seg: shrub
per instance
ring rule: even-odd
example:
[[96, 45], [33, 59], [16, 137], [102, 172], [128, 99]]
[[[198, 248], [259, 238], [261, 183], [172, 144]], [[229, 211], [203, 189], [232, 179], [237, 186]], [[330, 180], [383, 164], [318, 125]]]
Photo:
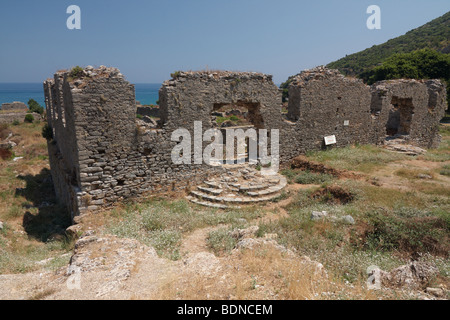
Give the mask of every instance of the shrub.
[[34, 118], [32, 114], [26, 114], [24, 121], [24, 122], [31, 123], [34, 121]]
[[448, 256], [448, 233], [449, 227], [448, 220], [439, 217], [431, 216], [426, 216], [421, 212], [409, 212], [405, 217], [405, 213], [397, 211], [389, 214], [374, 212], [369, 214], [368, 224], [364, 232], [359, 232], [358, 236], [360, 240], [355, 242], [360, 244], [364, 248], [371, 250], [381, 250], [386, 251], [397, 250], [410, 253], [420, 252], [424, 253], [427, 252], [439, 255]]
[[174, 79], [178, 78], [180, 76], [181, 72], [179, 71], [175, 71], [177, 72], [171, 73], [171, 77]]
[[216, 255], [220, 255], [226, 253], [230, 253], [235, 247], [237, 243], [237, 239], [232, 237], [231, 234], [232, 229], [228, 228], [222, 228], [217, 230], [210, 232], [207, 239], [207, 243], [208, 247], [212, 249]]
[[53, 131], [52, 127], [48, 124], [45, 124], [42, 130], [42, 136], [47, 140], [52, 140], [53, 138]]
[[44, 108], [37, 102], [33, 99], [31, 99], [28, 101], [29, 111], [30, 113], [34, 112], [40, 114], [41, 116], [44, 112]]
[[16, 120], [15, 119], [12, 123], [12, 125], [16, 126], [20, 124], [20, 121]]
[[82, 68], [78, 66], [77, 66], [73, 68], [72, 69], [70, 73], [70, 77], [75, 78], [79, 78], [83, 76], [84, 72], [83, 68]]

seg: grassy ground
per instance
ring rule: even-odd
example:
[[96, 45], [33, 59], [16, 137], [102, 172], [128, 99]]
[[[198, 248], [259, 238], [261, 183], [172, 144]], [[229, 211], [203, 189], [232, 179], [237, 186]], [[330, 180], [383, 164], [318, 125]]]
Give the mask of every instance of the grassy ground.
[[[49, 167], [46, 142], [40, 134], [44, 123], [22, 124], [2, 127], [2, 135], [14, 133], [10, 140], [17, 144], [10, 159], [0, 160], [0, 219], [3, 223], [3, 228], [0, 232], [0, 273], [17, 273], [33, 271], [42, 267], [37, 262], [51, 258], [45, 266], [52, 269], [65, 264], [70, 257], [62, 256], [71, 250], [72, 242], [64, 236], [64, 231], [70, 222], [64, 208], [58, 205], [54, 194]], [[14, 157], [21, 158], [14, 161]]]
[[[257, 237], [270, 237], [299, 255], [305, 255], [323, 264], [333, 280], [334, 292], [342, 292], [332, 297], [345, 299], [374, 297], [363, 290], [367, 267], [374, 265], [389, 271], [414, 259], [433, 262], [439, 268], [440, 274], [429, 286], [443, 284], [449, 287], [450, 176], [450, 127], [442, 127], [443, 140], [440, 148], [414, 158], [372, 146], [358, 146], [307, 153], [309, 161], [319, 162], [336, 169], [356, 171], [359, 175], [338, 177], [326, 173], [286, 169], [282, 173], [289, 179], [289, 186], [278, 199], [266, 205], [226, 211], [207, 209], [191, 204], [179, 196], [151, 198], [120, 204], [115, 208], [92, 216], [84, 223], [100, 232], [136, 239], [155, 248], [160, 256], [175, 261], [183, 258], [186, 239], [199, 230], [206, 229], [205, 247], [219, 257], [227, 259], [237, 242], [231, 235], [231, 231], [253, 225], [259, 226]], [[10, 159], [0, 161], [0, 220], [5, 226], [0, 232], [0, 273], [21, 273], [45, 268], [54, 270], [67, 264], [74, 241], [65, 237], [64, 230], [69, 224], [67, 211], [57, 204], [52, 186], [47, 157], [46, 141], [41, 137], [42, 123], [13, 125], [1, 130], [2, 135], [11, 132], [17, 145], [14, 149], [14, 157], [24, 157], [16, 162]], [[284, 262], [284, 257], [277, 252], [245, 252], [237, 256], [241, 263], [236, 274], [235, 296], [248, 299], [261, 283], [280, 286], [280, 298], [311, 298], [318, 289], [311, 285], [311, 279], [305, 274], [300, 275], [297, 261]], [[337, 218], [351, 215], [355, 221], [353, 225], [331, 220], [311, 221], [311, 211], [326, 211]], [[199, 298], [193, 290], [183, 298]], [[405, 298], [394, 294], [388, 298]], [[356, 289], [348, 291], [347, 283]], [[197, 278], [197, 285], [205, 284]]]

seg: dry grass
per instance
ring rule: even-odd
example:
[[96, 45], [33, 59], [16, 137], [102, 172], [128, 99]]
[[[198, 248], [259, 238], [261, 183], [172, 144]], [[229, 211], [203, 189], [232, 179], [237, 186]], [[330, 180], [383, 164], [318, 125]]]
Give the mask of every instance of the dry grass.
[[46, 298], [46, 297], [51, 295], [55, 293], [56, 291], [56, 289], [52, 289], [54, 288], [50, 289], [45, 289], [34, 294], [26, 300], [42, 300]]
[[335, 279], [332, 275], [319, 272], [313, 264], [308, 263], [304, 260], [290, 256], [269, 245], [256, 248], [252, 250], [237, 251], [231, 256], [223, 259], [223, 265], [227, 265], [228, 269], [222, 270], [212, 277], [196, 274], [187, 274], [171, 275], [155, 294], [149, 298], [167, 300], [177, 299], [184, 300], [221, 300], [226, 299], [239, 300], [312, 300], [347, 299], [375, 299], [378, 293], [366, 289], [365, 284], [350, 285], [341, 280]]
[[[10, 139], [18, 144], [13, 150], [16, 156], [24, 158], [17, 161], [7, 160], [0, 161], [0, 220], [7, 226], [0, 234], [0, 273], [12, 273], [32, 271], [37, 268], [35, 262], [52, 257], [57, 257], [71, 249], [72, 245], [64, 237], [64, 228], [68, 226], [70, 222], [65, 209], [56, 204], [56, 200], [51, 181], [47, 157], [46, 143], [40, 134], [44, 123], [34, 124], [22, 124], [7, 128], [15, 135]], [[51, 239], [60, 239], [55, 241]]]

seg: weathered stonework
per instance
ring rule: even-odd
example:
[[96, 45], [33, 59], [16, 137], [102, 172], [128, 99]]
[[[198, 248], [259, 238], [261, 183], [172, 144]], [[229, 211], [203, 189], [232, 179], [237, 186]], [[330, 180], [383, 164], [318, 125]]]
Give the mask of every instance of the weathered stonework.
[[[444, 113], [445, 97], [445, 87], [438, 80], [422, 81], [407, 81], [403, 80], [378, 83], [371, 87], [364, 85], [360, 80], [343, 77], [337, 71], [319, 68], [304, 72], [296, 76], [289, 89], [290, 97], [287, 117], [281, 113], [281, 95], [271, 76], [258, 73], [224, 72], [177, 72], [171, 80], [164, 82], [160, 90], [159, 124], [151, 127], [144, 126], [142, 121], [136, 118], [137, 110], [133, 85], [129, 84], [116, 68], [101, 67], [97, 69], [88, 66], [81, 77], [73, 79], [69, 71], [57, 72], [54, 77], [44, 83], [48, 122], [53, 129], [54, 139], [48, 143], [53, 180], [58, 197], [69, 207], [73, 217], [123, 199], [161, 190], [182, 189], [202, 182], [212, 173], [222, 172], [223, 168], [200, 164], [188, 164], [176, 165], [171, 161], [172, 150], [178, 143], [170, 140], [173, 131], [182, 128], [189, 130], [194, 135], [194, 121], [202, 122], [202, 131], [216, 127], [212, 115], [223, 106], [236, 105], [247, 110], [246, 118], [255, 129], [278, 129], [280, 133], [280, 152], [281, 162], [287, 162], [305, 151], [324, 148], [324, 136], [335, 135], [338, 147], [356, 143], [382, 144], [388, 132], [407, 135], [411, 143], [427, 147], [436, 146], [439, 140], [437, 126]], [[410, 104], [415, 112], [412, 116]]]
[[[12, 123], [16, 121], [20, 122], [24, 122], [25, 117], [28, 112], [28, 106], [22, 102], [13, 102], [11, 103], [3, 103], [0, 108], [0, 124], [8, 124]], [[42, 118], [40, 114], [36, 113], [32, 113], [34, 120], [41, 120]]]
[[1, 106], [0, 110], [5, 111], [25, 111], [25, 113], [28, 109], [28, 106], [25, 104], [26, 103], [14, 101], [16, 102], [8, 103], [3, 103]]
[[[24, 122], [24, 120], [28, 112], [20, 112], [14, 111], [16, 112], [10, 112], [0, 113], [0, 124], [10, 124], [16, 121], [20, 122]], [[42, 116], [40, 114], [36, 113], [31, 113], [34, 119], [34, 120], [38, 121], [42, 120]]]

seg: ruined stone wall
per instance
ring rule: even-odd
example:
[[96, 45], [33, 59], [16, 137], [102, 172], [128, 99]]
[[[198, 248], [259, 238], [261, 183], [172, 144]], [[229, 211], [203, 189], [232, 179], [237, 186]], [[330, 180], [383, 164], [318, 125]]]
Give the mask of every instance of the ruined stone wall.
[[158, 118], [160, 117], [160, 112], [159, 107], [157, 107], [143, 106], [138, 104], [137, 107], [137, 113], [138, 115], [151, 117]]
[[188, 165], [173, 165], [170, 152], [177, 143], [171, 141], [171, 132], [163, 129], [148, 130], [137, 125], [134, 86], [126, 81], [117, 69], [102, 67], [95, 70], [89, 68], [81, 78], [73, 79], [69, 72], [58, 72], [54, 78], [44, 83], [48, 122], [53, 129], [54, 139], [48, 143], [51, 169], [56, 192], [59, 199], [69, 207], [73, 218], [78, 215], [125, 198], [134, 197], [152, 190], [169, 190], [186, 187], [191, 183], [199, 183], [210, 172], [215, 170], [205, 165], [192, 166]]
[[289, 100], [284, 142], [283, 150], [285, 160], [297, 156], [299, 152], [303, 153], [309, 150], [317, 150], [324, 147], [324, 137], [335, 135], [338, 147], [356, 143], [374, 143], [367, 128], [371, 126], [370, 105], [371, 101], [370, 88], [358, 79], [344, 77], [336, 70], [330, 70], [323, 68], [317, 68], [302, 73], [294, 77], [289, 88]]
[[180, 72], [175, 79], [165, 82], [160, 90], [160, 112], [161, 120], [167, 130], [173, 130], [180, 128], [193, 129], [194, 121], [201, 121], [205, 130], [212, 128], [211, 116], [214, 110], [220, 106], [231, 104], [247, 105], [256, 118], [262, 118], [262, 123], [254, 123], [257, 128], [281, 128], [281, 113], [280, 108], [281, 96], [278, 89], [270, 76], [258, 73], [228, 72], [218, 71], [212, 72]]
[[26, 111], [28, 110], [28, 106], [24, 103], [15, 101], [16, 102], [8, 103], [3, 103], [0, 108], [0, 110], [5, 111]]
[[[0, 113], [0, 124], [10, 124], [16, 121], [20, 122], [24, 122], [25, 118], [28, 113], [26, 112], [20, 112], [14, 111], [16, 112], [10, 112]], [[31, 113], [35, 121], [39, 121], [42, 120], [42, 116], [40, 114], [36, 113]]]
[[[28, 106], [22, 102], [14, 102], [10, 103], [3, 103], [0, 108], [0, 124], [10, 124], [16, 121], [23, 122], [28, 112]], [[32, 113], [34, 120], [40, 121], [42, 118], [40, 114], [36, 113]]]
[[[53, 180], [58, 197], [71, 209], [72, 217], [130, 197], [137, 197], [147, 192], [177, 190], [202, 182], [209, 174], [220, 172], [223, 168], [200, 164], [185, 164], [175, 165], [172, 160], [172, 150], [179, 143], [170, 139], [174, 130], [186, 128], [194, 139], [194, 121], [202, 122], [202, 133], [208, 129], [215, 127], [213, 113], [223, 106], [234, 105], [247, 108], [249, 121], [257, 129], [279, 129], [281, 161], [286, 162], [306, 151], [324, 148], [324, 136], [335, 135], [338, 147], [354, 143], [381, 143], [386, 136], [387, 128], [403, 119], [399, 128], [407, 128], [412, 141], [422, 145], [435, 146], [438, 140], [437, 125], [443, 113], [445, 101], [445, 87], [438, 81], [397, 81], [380, 83], [370, 87], [355, 79], [345, 78], [337, 72], [321, 68], [307, 71], [296, 76], [290, 88], [289, 111], [286, 118], [281, 112], [281, 95], [270, 76], [258, 73], [250, 73], [215, 71], [205, 72], [178, 72], [173, 79], [164, 82], [160, 90], [159, 126], [146, 126], [144, 121], [136, 120], [137, 109], [135, 99], [134, 86], [127, 82], [117, 69], [102, 67], [96, 69], [88, 67], [75, 78], [67, 71], [58, 72], [53, 79], [44, 82], [48, 122], [53, 127], [54, 138], [49, 144], [49, 154]], [[401, 105], [402, 115], [389, 116], [393, 104]], [[414, 116], [409, 116], [407, 109], [413, 104]]]
[[438, 146], [440, 141], [439, 130], [439, 122], [444, 116], [446, 105], [446, 89], [444, 84], [437, 80], [420, 81], [418, 80], [393, 80], [378, 82], [372, 86], [372, 104], [371, 115], [373, 119], [372, 133], [374, 136], [374, 143], [382, 143], [387, 135], [400, 135], [405, 136], [410, 143], [425, 148], [434, 148]]

